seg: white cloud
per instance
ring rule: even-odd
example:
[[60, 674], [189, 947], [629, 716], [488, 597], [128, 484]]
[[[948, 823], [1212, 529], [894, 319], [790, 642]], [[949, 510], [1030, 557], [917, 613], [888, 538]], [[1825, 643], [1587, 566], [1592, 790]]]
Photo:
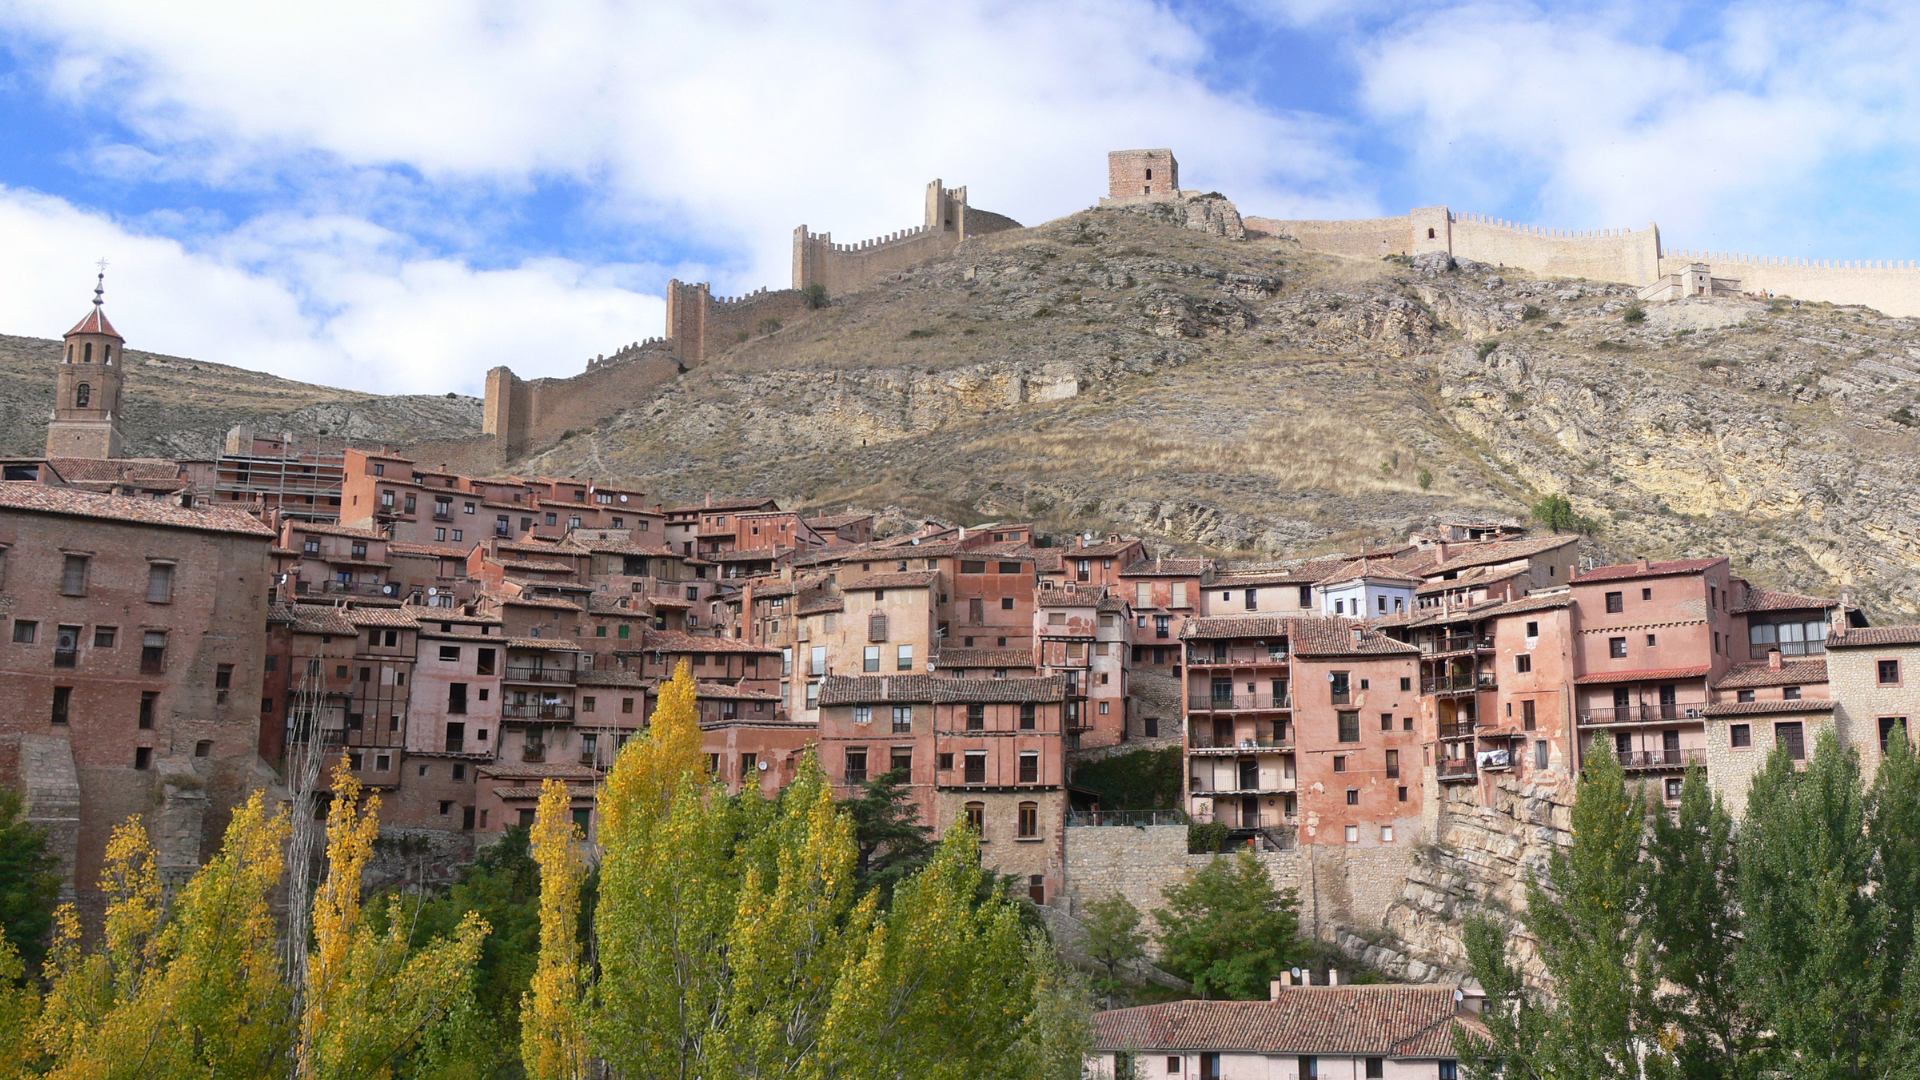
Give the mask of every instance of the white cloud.
[[487, 368], [504, 363], [529, 376], [577, 374], [587, 358], [643, 335], [635, 327], [658, 327], [664, 315], [661, 299], [631, 287], [630, 280], [657, 280], [657, 267], [587, 267], [561, 259], [533, 260], [505, 269], [476, 269], [454, 260], [420, 256], [404, 238], [363, 221], [349, 218], [261, 218], [192, 250], [173, 239], [142, 233], [49, 196], [0, 187], [0, 235], [7, 236], [9, 257], [0, 261], [0, 322], [15, 332], [56, 337], [86, 312], [95, 258], [110, 255], [108, 311], [131, 347], [186, 355], [329, 384], [397, 392], [478, 391]]
[[436, 183], [529, 184], [555, 176], [591, 185], [610, 228], [667, 229], [722, 259], [724, 290], [785, 283], [792, 227], [802, 222], [853, 240], [917, 222], [922, 184], [934, 177], [968, 185], [975, 202], [1032, 222], [1084, 207], [1101, 194], [1105, 150], [1146, 144], [1185, 148], [1191, 181], [1230, 192], [1257, 211], [1281, 214], [1304, 202], [1369, 208], [1369, 197], [1351, 195], [1352, 165], [1322, 121], [1273, 113], [1203, 81], [1204, 43], [1174, 13], [1143, 0], [1033, 5], [993, 2], [903, 6], [872, 0], [799, 4], [728, 2], [699, 5], [612, 2], [518, 6], [433, 2], [259, 7], [208, 2], [157, 5], [111, 0], [81, 10], [56, 0], [20, 0], [8, 20], [48, 42], [58, 91], [81, 103], [112, 105], [152, 149], [226, 182], [250, 168], [272, 169], [289, 156], [318, 150], [348, 167], [408, 166]]
[[1887, 150], [1910, 156], [1918, 140], [1907, 118], [1920, 95], [1910, 58], [1920, 40], [1920, 21], [1908, 10], [1752, 5], [1688, 12], [1687, 46], [1668, 45], [1661, 37], [1673, 25], [1657, 8], [1544, 11], [1531, 6], [1477, 4], [1398, 23], [1359, 49], [1362, 105], [1414, 149], [1420, 171], [1451, 189], [1450, 198], [1486, 198], [1492, 208], [1532, 205], [1541, 223], [1570, 227], [1636, 226], [1657, 219], [1668, 244], [1830, 257], [1876, 254], [1887, 239], [1842, 224], [1823, 211], [1831, 171]]

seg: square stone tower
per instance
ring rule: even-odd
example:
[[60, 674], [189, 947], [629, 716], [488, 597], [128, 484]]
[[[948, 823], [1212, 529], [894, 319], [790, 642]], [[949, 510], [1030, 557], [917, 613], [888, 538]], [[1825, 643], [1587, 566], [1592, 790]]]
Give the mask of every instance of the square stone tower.
[[55, 409], [47, 430], [46, 456], [58, 458], [114, 459], [122, 456], [123, 438], [119, 426], [119, 409], [123, 378], [122, 355], [124, 341], [104, 315], [104, 269], [95, 289], [92, 311], [64, 335], [63, 356], [57, 373]]
[[1114, 200], [1133, 199], [1172, 199], [1179, 193], [1178, 164], [1169, 148], [1113, 151], [1109, 153], [1109, 198]]

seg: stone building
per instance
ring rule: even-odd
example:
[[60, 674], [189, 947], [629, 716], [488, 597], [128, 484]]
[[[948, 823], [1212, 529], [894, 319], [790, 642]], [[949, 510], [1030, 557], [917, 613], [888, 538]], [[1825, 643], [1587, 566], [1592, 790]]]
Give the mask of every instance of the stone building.
[[[0, 699], [0, 740], [36, 748], [16, 759], [35, 769], [9, 779], [25, 790], [30, 817], [42, 791], [57, 802], [77, 797], [78, 813], [65, 859], [68, 885], [96, 882], [109, 831], [131, 815], [149, 815], [165, 875], [176, 881], [217, 845], [225, 811], [267, 776], [256, 751], [259, 734], [273, 531], [236, 510], [189, 509], [151, 500], [88, 493], [33, 483], [0, 483]], [[92, 915], [99, 895], [85, 887], [81, 895]]]
[[[1833, 701], [1833, 722], [1846, 743], [1858, 751], [1863, 772], [1870, 784], [1895, 730], [1906, 730], [1910, 743], [1914, 740], [1912, 725], [1920, 720], [1920, 625], [1893, 625], [1873, 627], [1850, 626], [1846, 621], [1837, 621], [1825, 641], [1825, 667]], [[1802, 738], [1808, 749], [1814, 744], [1811, 729]]]

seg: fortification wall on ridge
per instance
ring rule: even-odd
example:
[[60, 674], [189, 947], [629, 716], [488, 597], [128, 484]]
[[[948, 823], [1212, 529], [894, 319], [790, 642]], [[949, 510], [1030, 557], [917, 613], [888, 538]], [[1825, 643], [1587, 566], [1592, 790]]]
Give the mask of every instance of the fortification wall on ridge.
[[1660, 273], [1676, 273], [1697, 262], [1710, 263], [1714, 276], [1738, 279], [1742, 291], [1751, 294], [1773, 294], [1807, 301], [1863, 305], [1895, 317], [1920, 316], [1920, 266], [1913, 261], [1837, 261], [1758, 256], [1736, 253], [1676, 250], [1662, 253]]
[[1542, 276], [1571, 277], [1641, 286], [1660, 276], [1660, 244], [1657, 226], [1639, 230], [1611, 229], [1576, 232], [1521, 225], [1470, 214], [1457, 214], [1452, 217], [1452, 254], [1457, 258], [1496, 265], [1517, 267]]
[[1397, 217], [1340, 221], [1320, 220], [1287, 220], [1246, 217], [1243, 222], [1249, 231], [1277, 237], [1292, 237], [1308, 250], [1347, 257], [1370, 258], [1410, 254], [1411, 219], [1405, 215]]
[[922, 225], [849, 244], [834, 243], [830, 232], [812, 233], [805, 224], [794, 231], [793, 289], [806, 290], [818, 285], [832, 297], [860, 291], [882, 279], [948, 253], [968, 238], [1022, 227], [1009, 217], [969, 206], [967, 187], [946, 188], [937, 178], [927, 184]]
[[488, 372], [484, 433], [492, 436], [504, 460], [516, 457], [532, 447], [556, 440], [567, 431], [590, 427], [627, 402], [635, 400], [676, 377], [682, 369], [680, 361], [665, 348], [654, 347], [621, 364], [601, 366], [571, 378], [520, 379], [505, 365]]

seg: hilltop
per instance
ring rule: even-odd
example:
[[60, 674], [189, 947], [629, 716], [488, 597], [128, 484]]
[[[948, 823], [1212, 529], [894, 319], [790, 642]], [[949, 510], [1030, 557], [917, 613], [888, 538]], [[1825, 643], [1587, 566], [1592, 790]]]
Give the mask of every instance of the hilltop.
[[[1027, 518], [1050, 530], [1125, 530], [1197, 552], [1274, 556], [1384, 543], [1436, 518], [1521, 516], [1540, 495], [1563, 492], [1600, 525], [1599, 554], [1615, 557], [1729, 553], [1740, 571], [1772, 586], [1852, 594], [1880, 611], [1920, 610], [1920, 485], [1907, 466], [1920, 446], [1920, 352], [1915, 323], [1862, 308], [1736, 298], [1638, 306], [1631, 286], [1535, 276], [1435, 255], [1359, 260], [1311, 253], [1285, 237], [1234, 239], [1182, 225], [1178, 203], [1085, 211], [1041, 226], [970, 238], [947, 253], [725, 348], [679, 377], [637, 394], [608, 419], [537, 447], [509, 467], [629, 482], [669, 499], [752, 491], [800, 506], [884, 508], [963, 520]], [[129, 352], [129, 440], [135, 453], [208, 454], [232, 422], [375, 442], [436, 440], [436, 461], [479, 428], [479, 403], [467, 397], [383, 397], [297, 383], [221, 365]], [[34, 453], [50, 401], [54, 343], [0, 337], [0, 447]]]
[[1881, 607], [1920, 608], [1915, 482], [1905, 464], [1919, 447], [1920, 358], [1913, 322], [1855, 308], [1731, 298], [1640, 307], [1630, 286], [1533, 276], [1437, 256], [1360, 260], [1310, 254], [1283, 237], [1232, 240], [1178, 225], [1174, 209], [1160, 205], [1086, 211], [1036, 228], [987, 236], [721, 354], [608, 420], [535, 451], [523, 468], [628, 478], [670, 496], [751, 489], [810, 506], [890, 506], [970, 520], [1021, 517], [1058, 530], [1115, 528], [1214, 553], [1300, 553], [1388, 540], [1437, 517], [1518, 517], [1540, 495], [1562, 491], [1600, 524], [1599, 546], [1611, 556], [1729, 553], [1741, 570], [1778, 586], [1841, 591]]
[[[227, 429], [246, 421], [261, 431], [377, 444], [474, 435], [480, 428], [480, 401], [454, 394], [386, 396], [298, 382], [219, 363], [128, 349], [124, 354], [127, 389], [122, 424], [130, 456], [207, 457], [219, 453]], [[54, 405], [55, 371], [62, 350], [59, 341], [0, 335], [0, 455], [34, 455], [44, 452], [47, 419]]]

